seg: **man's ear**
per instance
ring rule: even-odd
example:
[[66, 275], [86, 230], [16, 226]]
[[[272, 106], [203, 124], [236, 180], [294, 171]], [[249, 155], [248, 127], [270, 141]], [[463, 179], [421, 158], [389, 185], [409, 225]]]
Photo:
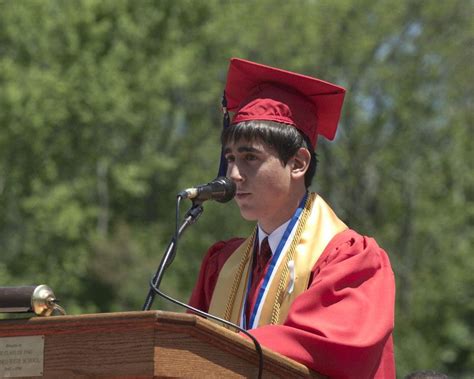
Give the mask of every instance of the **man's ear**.
[[300, 148], [296, 153], [290, 160], [292, 177], [297, 178], [304, 177], [305, 174], [309, 167], [311, 159], [311, 155], [308, 149], [304, 148]]

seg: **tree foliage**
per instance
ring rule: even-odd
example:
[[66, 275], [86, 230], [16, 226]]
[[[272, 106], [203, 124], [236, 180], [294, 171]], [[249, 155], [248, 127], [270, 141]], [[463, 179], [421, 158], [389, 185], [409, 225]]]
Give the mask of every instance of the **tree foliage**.
[[[52, 287], [70, 313], [103, 312], [141, 309], [148, 283], [175, 228], [175, 194], [182, 188], [211, 179], [217, 170], [221, 116], [219, 104], [229, 57], [236, 56], [320, 77], [344, 85], [348, 90], [336, 142], [318, 141], [319, 167], [314, 188], [326, 198], [350, 226], [363, 233], [374, 236], [389, 253], [397, 278], [397, 308], [395, 338], [398, 373], [402, 375], [417, 369], [436, 369], [462, 378], [474, 373], [473, 329], [474, 309], [474, 261], [470, 255], [473, 244], [474, 193], [472, 103], [473, 1], [458, 0], [445, 2], [405, 0], [318, 1], [310, 0], [182, 1], [80, 0], [17, 1], [2, 0], [0, 6], [0, 285], [46, 283]], [[163, 281], [163, 290], [185, 301], [192, 287], [205, 249], [215, 240], [248, 233], [253, 226], [241, 221], [235, 206], [208, 203], [199, 222], [182, 237], [177, 257]], [[177, 309], [159, 299], [154, 307]]]

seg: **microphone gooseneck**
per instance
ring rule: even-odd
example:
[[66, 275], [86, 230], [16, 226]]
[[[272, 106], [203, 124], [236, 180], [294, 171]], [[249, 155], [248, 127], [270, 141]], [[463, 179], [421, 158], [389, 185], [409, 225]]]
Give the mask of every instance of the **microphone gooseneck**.
[[[166, 269], [168, 268], [175, 257], [179, 238], [186, 228], [195, 223], [203, 211], [202, 203], [206, 200], [215, 200], [222, 203], [230, 201], [235, 195], [236, 191], [236, 185], [232, 180], [226, 177], [218, 177], [207, 184], [184, 190], [177, 195], [176, 204], [176, 221], [175, 232], [164, 254], [157, 270], [150, 282], [150, 288], [146, 299], [142, 309], [145, 311], [150, 310], [156, 294], [165, 299], [190, 310], [194, 313], [206, 318], [212, 319], [224, 324], [232, 327], [248, 336], [253, 341], [258, 358], [258, 373], [257, 377], [260, 379], [263, 373], [263, 354], [262, 349], [257, 339], [246, 330], [231, 322], [201, 311], [175, 299], [161, 291], [159, 288]], [[193, 205], [186, 213], [184, 221], [179, 226], [179, 215], [180, 201], [185, 198], [193, 199]]]

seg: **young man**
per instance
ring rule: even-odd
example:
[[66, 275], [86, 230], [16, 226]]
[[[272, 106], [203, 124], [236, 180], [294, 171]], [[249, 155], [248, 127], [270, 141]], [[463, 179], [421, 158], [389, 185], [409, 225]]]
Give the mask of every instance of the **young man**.
[[393, 274], [388, 257], [375, 241], [348, 228], [318, 194], [306, 192], [317, 167], [313, 147], [319, 134], [329, 139], [334, 138], [345, 92], [341, 87], [313, 78], [234, 58], [229, 68], [226, 90], [229, 110], [235, 111], [231, 125], [223, 131], [222, 142], [227, 174], [236, 184], [237, 190], [235, 198], [244, 219], [258, 222], [254, 232], [248, 239], [236, 238], [214, 244], [204, 259], [198, 280], [191, 297], [190, 305], [241, 325], [256, 337], [262, 345], [300, 362], [321, 374], [337, 378], [395, 378], [392, 338], [395, 290]]

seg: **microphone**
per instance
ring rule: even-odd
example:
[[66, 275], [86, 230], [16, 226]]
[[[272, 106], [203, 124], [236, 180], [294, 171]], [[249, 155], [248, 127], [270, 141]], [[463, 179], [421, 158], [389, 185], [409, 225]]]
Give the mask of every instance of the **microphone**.
[[221, 176], [213, 180], [209, 183], [186, 189], [178, 194], [179, 197], [191, 199], [200, 201], [213, 200], [223, 203], [230, 201], [235, 195], [236, 191], [236, 185], [230, 178]]

